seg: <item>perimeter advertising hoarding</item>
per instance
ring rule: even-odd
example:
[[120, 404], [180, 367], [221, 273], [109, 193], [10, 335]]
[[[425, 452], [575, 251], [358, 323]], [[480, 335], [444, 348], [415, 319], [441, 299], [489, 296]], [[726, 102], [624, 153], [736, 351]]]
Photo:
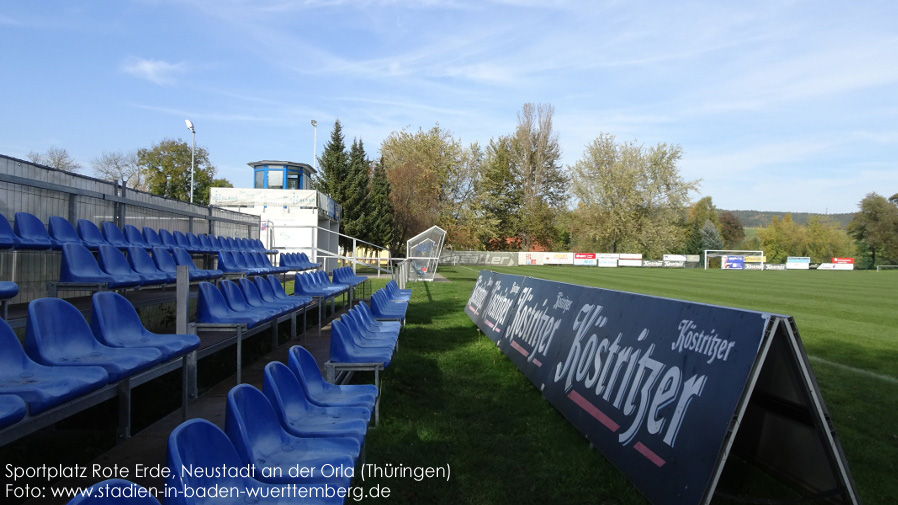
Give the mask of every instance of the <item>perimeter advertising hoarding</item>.
[[[737, 432], [772, 339], [794, 325], [789, 317], [581, 286], [481, 270], [465, 310], [469, 317], [523, 372], [543, 395], [655, 504], [693, 504], [709, 503]], [[806, 487], [837, 486], [846, 499], [841, 503], [857, 503], [852, 484], [836, 441], [824, 448], [840, 466], [822, 479], [802, 474], [809, 465], [800, 456], [780, 457], [799, 468], [780, 471], [799, 483], [817, 480]], [[766, 432], [741, 452], [748, 460], [763, 461]], [[766, 395], [796, 399], [800, 392], [786, 391], [774, 380]], [[811, 391], [816, 391], [816, 383], [804, 373], [804, 382], [789, 381], [788, 388], [802, 383]], [[779, 359], [783, 363], [807, 363], [798, 340], [794, 361]], [[804, 434], [808, 426], [789, 427], [793, 432]], [[809, 428], [815, 432], [827, 424], [826, 419]], [[754, 410], [749, 413], [763, 420], [765, 413]], [[825, 436], [809, 437], [820, 445]], [[816, 411], [826, 414], [821, 403]], [[820, 396], [808, 395], [810, 402]]]
[[721, 269], [730, 269], [745, 270], [745, 261], [744, 256], [738, 256], [731, 255], [727, 256], [722, 256], [721, 263]]
[[597, 262], [596, 253], [574, 253], [574, 257], [573, 264], [579, 266], [596, 266]]
[[809, 270], [810, 266], [811, 258], [809, 257], [787, 257], [785, 269], [790, 270]]

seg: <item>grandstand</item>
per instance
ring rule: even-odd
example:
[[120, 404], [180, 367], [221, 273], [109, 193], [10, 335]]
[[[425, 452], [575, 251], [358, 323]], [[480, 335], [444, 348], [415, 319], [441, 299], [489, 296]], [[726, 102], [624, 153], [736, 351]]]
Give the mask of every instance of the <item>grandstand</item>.
[[[196, 503], [182, 491], [236, 483], [237, 479], [196, 479], [160, 469], [182, 465], [239, 466], [259, 464], [258, 450], [282, 467], [332, 465], [351, 469], [359, 459], [369, 424], [379, 421], [379, 378], [395, 353], [411, 294], [392, 283], [370, 294], [370, 304], [358, 303], [371, 281], [334, 262], [327, 269], [303, 253], [287, 253], [260, 240], [260, 216], [175, 201], [129, 189], [119, 184], [63, 172], [0, 155], [0, 297], [4, 318], [0, 323], [0, 457], [16, 471], [4, 476], [5, 503], [112, 503], [64, 494], [91, 486], [126, 497], [125, 490], [152, 495], [144, 503]], [[262, 479], [274, 462], [239, 483], [254, 490], [294, 484], [310, 491], [325, 486], [348, 489], [351, 474], [338, 478]], [[374, 385], [337, 385], [359, 372], [374, 371]], [[263, 442], [273, 435], [282, 438], [282, 449], [273, 454]], [[316, 320], [319, 332], [306, 334], [310, 316]], [[331, 382], [322, 380], [325, 363]], [[136, 465], [153, 471], [135, 472]]]

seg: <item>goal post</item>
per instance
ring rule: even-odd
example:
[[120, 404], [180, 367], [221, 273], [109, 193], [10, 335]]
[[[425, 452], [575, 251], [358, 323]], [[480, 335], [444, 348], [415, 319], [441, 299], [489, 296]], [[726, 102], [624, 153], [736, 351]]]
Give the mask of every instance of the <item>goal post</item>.
[[764, 251], [758, 250], [703, 250], [703, 259], [704, 269], [707, 270], [709, 266], [709, 258], [714, 258], [726, 256], [733, 256], [756, 257], [760, 259], [761, 268], [763, 271], [765, 259]]
[[898, 270], [898, 265], [877, 265], [876, 268], [877, 272], [884, 270]]

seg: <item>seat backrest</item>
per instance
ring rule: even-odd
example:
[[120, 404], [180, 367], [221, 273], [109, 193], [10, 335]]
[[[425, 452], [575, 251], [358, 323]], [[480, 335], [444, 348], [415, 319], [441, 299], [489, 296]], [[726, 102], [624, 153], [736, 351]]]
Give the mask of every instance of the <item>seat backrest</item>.
[[21, 343], [13, 330], [5, 320], [0, 319], [0, 371], [5, 374], [14, 374], [18, 371], [35, 365], [34, 361], [26, 354]]
[[177, 230], [173, 230], [172, 234], [175, 240], [177, 246], [187, 249], [191, 248], [190, 242], [183, 232]]
[[282, 425], [289, 425], [288, 419], [300, 417], [310, 410], [310, 406], [296, 376], [285, 364], [278, 361], [272, 361], [267, 364], [264, 370], [263, 387], [262, 391], [271, 403]]
[[101, 245], [99, 248], [99, 262], [102, 268], [106, 273], [118, 277], [122, 276], [126, 277], [136, 275], [122, 252], [116, 247], [112, 245]]
[[16, 212], [14, 231], [21, 240], [19, 246], [22, 247], [44, 249], [50, 248], [51, 244], [50, 237], [43, 223], [35, 215], [25, 212]]
[[187, 239], [190, 246], [196, 249], [204, 249], [204, 248], [199, 239], [195, 234], [189, 232], [185, 234]]
[[240, 278], [238, 281], [239, 286], [246, 300], [250, 305], [258, 307], [266, 304], [259, 290], [256, 286], [254, 282], [246, 278]]
[[140, 230], [133, 225], [125, 224], [123, 229], [125, 237], [130, 246], [136, 246], [143, 247], [145, 248], [149, 246], [144, 236]]
[[197, 316], [197, 321], [207, 323], [216, 322], [220, 317], [229, 315], [233, 312], [229, 307], [221, 291], [210, 282], [204, 281], [199, 283], [198, 288]]
[[[205, 419], [196, 418], [184, 422], [173, 430], [169, 436], [166, 460], [169, 472], [165, 482], [167, 487], [181, 491], [176, 499], [166, 498], [166, 505], [177, 504], [221, 503], [221, 497], [181, 501], [184, 489], [201, 490], [232, 488], [243, 489], [254, 482], [240, 477], [237, 471], [243, 464], [230, 440], [222, 430]], [[225, 468], [230, 470], [219, 472], [182, 472], [186, 468]]]
[[60, 282], [108, 282], [114, 280], [112, 276], [102, 271], [92, 253], [83, 245], [75, 243], [67, 243], [62, 246], [62, 256], [60, 266]]
[[279, 298], [274, 292], [270, 284], [267, 279], [261, 276], [256, 276], [253, 280], [259, 292], [262, 299], [269, 302], [278, 300]]
[[103, 235], [107, 242], [116, 247], [121, 248], [127, 248], [130, 244], [119, 227], [113, 222], [107, 221], [101, 223]]
[[135, 246], [128, 247], [128, 253], [127, 258], [130, 265], [133, 270], [139, 273], [148, 274], [156, 274], [161, 272], [158, 268], [149, 254], [143, 247]]
[[135, 308], [123, 295], [110, 291], [96, 292], [92, 297], [92, 311], [89, 325], [95, 338], [102, 343], [114, 347], [120, 347], [127, 346], [129, 342], [137, 341], [148, 332], [143, 325]]
[[226, 272], [241, 271], [244, 270], [237, 265], [236, 264], [232, 256], [229, 251], [220, 250], [218, 253], [218, 269]]
[[49, 234], [52, 238], [61, 243], [76, 243], [81, 244], [81, 240], [74, 226], [67, 220], [60, 216], [50, 216], [48, 220], [48, 226]]
[[97, 246], [103, 244], [108, 244], [97, 225], [91, 221], [86, 219], [78, 219], [77, 224], [78, 232], [83, 242], [91, 246]]
[[164, 272], [177, 273], [177, 264], [170, 253], [169, 250], [163, 247], [153, 247], [153, 259], [158, 269]]
[[275, 275], [267, 275], [266, 278], [272, 288], [273, 293], [279, 298], [285, 298], [289, 296], [286, 293], [283, 286]]
[[60, 361], [72, 355], [79, 355], [92, 352], [98, 345], [88, 324], [81, 312], [69, 302], [58, 298], [41, 298], [31, 301], [28, 306], [26, 324], [25, 351], [36, 361], [44, 363]]
[[6, 249], [14, 247], [17, 241], [14, 231], [7, 218], [0, 213], [0, 249]]
[[169, 230], [160, 228], [158, 231], [158, 234], [162, 243], [166, 247], [177, 247], [178, 245], [173, 235]]
[[248, 384], [240, 384], [230, 390], [227, 397], [225, 425], [225, 431], [245, 466], [255, 464], [257, 460], [258, 449], [269, 453], [272, 447], [280, 447], [284, 432], [274, 408], [264, 394], [256, 388]]
[[153, 247], [160, 247], [164, 246], [159, 235], [156, 230], [150, 227], [143, 227], [143, 234], [148, 246]]
[[194, 271], [198, 270], [194, 263], [193, 259], [188, 252], [184, 249], [180, 247], [172, 247], [172, 255], [176, 264], [180, 266], [181, 265], [187, 265], [190, 271]]
[[223, 280], [218, 283], [228, 305], [232, 310], [240, 312], [240, 311], [253, 310], [240, 288], [232, 280]]
[[209, 251], [217, 251], [221, 248], [212, 243], [210, 236], [203, 234], [198, 234], [197, 237], [199, 241], [201, 246], [205, 249]]
[[314, 398], [318, 392], [323, 390], [325, 381], [323, 377], [316, 361], [308, 350], [298, 345], [293, 345], [288, 352], [288, 366], [305, 386], [305, 390]]

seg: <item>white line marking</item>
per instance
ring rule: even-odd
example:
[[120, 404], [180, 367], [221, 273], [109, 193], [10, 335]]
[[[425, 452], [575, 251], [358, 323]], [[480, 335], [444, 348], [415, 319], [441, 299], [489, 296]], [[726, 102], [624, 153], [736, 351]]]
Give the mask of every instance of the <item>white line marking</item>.
[[818, 357], [809, 355], [808, 357], [810, 361], [820, 363], [838, 368], [843, 370], [870, 377], [894, 384], [898, 384], [898, 378], [869, 371], [834, 362]]

